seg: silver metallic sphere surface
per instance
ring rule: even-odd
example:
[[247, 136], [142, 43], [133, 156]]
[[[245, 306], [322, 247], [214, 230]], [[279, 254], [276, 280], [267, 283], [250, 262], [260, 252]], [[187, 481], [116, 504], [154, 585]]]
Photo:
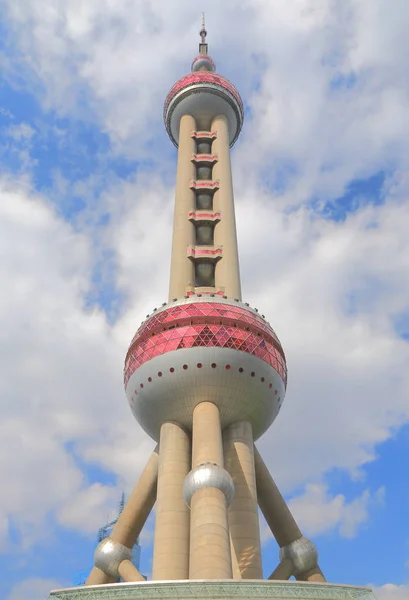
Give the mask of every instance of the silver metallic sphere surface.
[[293, 564], [295, 573], [304, 573], [316, 567], [318, 563], [318, 553], [315, 544], [306, 537], [303, 536], [284, 547], [280, 548], [279, 556], [281, 561], [285, 558], [287, 558], [291, 560]]
[[214, 72], [216, 68], [215, 64], [213, 60], [210, 56], [206, 55], [199, 55], [193, 60], [191, 68], [192, 72], [195, 72], [203, 70]]
[[119, 577], [118, 568], [123, 560], [131, 560], [131, 556], [132, 554], [131, 549], [115, 541], [108, 537], [101, 541], [96, 548], [94, 555], [95, 566], [108, 575], [115, 577]]
[[227, 506], [229, 506], [233, 498], [234, 492], [234, 486], [233, 481], [229, 473], [223, 468], [217, 465], [210, 463], [204, 463], [195, 468], [186, 476], [183, 487], [183, 496], [188, 506], [190, 507], [192, 498], [196, 491], [205, 488], [216, 488], [223, 492], [225, 496]]

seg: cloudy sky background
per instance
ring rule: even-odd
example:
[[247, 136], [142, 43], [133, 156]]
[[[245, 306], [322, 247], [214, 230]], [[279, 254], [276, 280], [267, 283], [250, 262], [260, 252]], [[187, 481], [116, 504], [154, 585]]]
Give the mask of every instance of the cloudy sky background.
[[[259, 446], [304, 532], [318, 543], [321, 565], [329, 581], [376, 586], [379, 600], [402, 600], [409, 596], [409, 233], [409, 116], [408, 105], [409, 5], [406, 0], [208, 0], [205, 6], [190, 1], [126, 0], [4, 0], [0, 9], [0, 337], [1, 364], [0, 477], [0, 598], [43, 600], [51, 588], [70, 585], [75, 572], [91, 565], [97, 528], [113, 515], [122, 490], [130, 490], [154, 445], [134, 422], [123, 393], [122, 368], [127, 345], [143, 317], [167, 297], [176, 152], [166, 135], [162, 121], [162, 104], [171, 85], [188, 71], [197, 49], [201, 10], [206, 9], [209, 47], [219, 72], [231, 79], [241, 91], [246, 113], [244, 130], [232, 153], [244, 298], [267, 316], [286, 348], [289, 370], [289, 388], [282, 412]], [[265, 576], [277, 563], [277, 547], [263, 524]], [[151, 572], [152, 518], [142, 536], [142, 572]]]

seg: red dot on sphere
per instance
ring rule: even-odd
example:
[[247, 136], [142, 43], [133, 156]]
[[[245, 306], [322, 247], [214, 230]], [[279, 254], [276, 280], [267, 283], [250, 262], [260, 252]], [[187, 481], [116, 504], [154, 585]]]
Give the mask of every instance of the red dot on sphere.
[[148, 377], [148, 382], [152, 382], [152, 378], [150, 377]]
[[188, 365], [184, 364], [183, 367], [184, 370], [187, 370], [188, 369]]
[[211, 367], [214, 368], [218, 367], [217, 366], [216, 363], [212, 363]]
[[172, 367], [168, 370], [172, 373], [174, 373], [175, 369]]
[[158, 377], [162, 377], [162, 372], [158, 372]]
[[251, 372], [251, 376], [254, 377], [255, 376], [255, 372]]
[[270, 382], [269, 386], [270, 390], [272, 388], [272, 384]]
[[263, 377], [261, 377], [261, 382], [264, 382], [265, 380], [265, 378]]
[[140, 388], [143, 388], [144, 386], [142, 382], [140, 385]]
[[244, 370], [241, 366], [239, 369], [240, 374], [241, 372], [242, 374]]
[[202, 363], [197, 363], [197, 368], [202, 368]]
[[225, 366], [226, 370], [230, 370], [231, 366], [228, 364]]
[[275, 396], [278, 392], [278, 390], [275, 390], [274, 394], [275, 392]]

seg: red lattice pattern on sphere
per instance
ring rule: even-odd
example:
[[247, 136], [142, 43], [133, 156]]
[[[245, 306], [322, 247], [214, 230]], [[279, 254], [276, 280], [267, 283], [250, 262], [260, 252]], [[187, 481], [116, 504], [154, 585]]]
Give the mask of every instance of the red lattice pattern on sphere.
[[208, 302], [171, 307], [152, 316], [142, 324], [131, 343], [126, 359], [124, 376], [126, 385], [133, 372], [140, 366], [149, 360], [164, 353], [179, 349], [202, 346], [207, 347], [225, 347], [249, 353], [262, 359], [275, 368], [286, 384], [287, 372], [284, 354], [277, 337], [268, 323], [259, 316], [239, 306]]
[[241, 98], [236, 88], [228, 80], [221, 76], [214, 73], [202, 71], [204, 72], [197, 72], [191, 73], [182, 78], [173, 85], [166, 99], [164, 107], [164, 113], [166, 114], [169, 105], [174, 96], [182, 89], [193, 84], [199, 84], [208, 83], [220, 86], [228, 91], [236, 100], [240, 108], [241, 113], [243, 114], [243, 106]]

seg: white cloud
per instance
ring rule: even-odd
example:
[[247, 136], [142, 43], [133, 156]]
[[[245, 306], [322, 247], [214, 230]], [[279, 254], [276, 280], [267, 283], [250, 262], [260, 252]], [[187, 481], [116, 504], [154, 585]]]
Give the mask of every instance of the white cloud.
[[118, 504], [118, 490], [112, 486], [104, 486], [98, 483], [95, 483], [87, 488], [79, 490], [76, 494], [70, 494], [66, 501], [59, 510], [58, 517], [59, 522], [66, 527], [74, 529], [81, 532], [94, 534], [104, 522], [108, 522], [114, 518]]
[[35, 132], [35, 131], [31, 126], [26, 123], [18, 123], [20, 124], [10, 126], [8, 129], [8, 135], [16, 140], [24, 140], [28, 141], [31, 140]]
[[[128, 486], [134, 482], [145, 458], [138, 453], [138, 440], [142, 437], [126, 406], [121, 379], [122, 361], [126, 345], [117, 340], [100, 311], [85, 309], [84, 294], [88, 291], [92, 262], [89, 244], [84, 236], [75, 232], [68, 224], [58, 219], [43, 198], [6, 181], [2, 181], [0, 211], [0, 287], [8, 292], [0, 295], [0, 350], [2, 358], [1, 398], [1, 427], [0, 476], [3, 482], [0, 506], [2, 549], [7, 550], [7, 523], [10, 518], [22, 537], [21, 543], [26, 546], [49, 534], [45, 520], [48, 511], [56, 511], [61, 523], [83, 531], [86, 520], [92, 527], [97, 516], [105, 515], [112, 503], [113, 490], [101, 488], [97, 512], [94, 504], [95, 486], [88, 487], [87, 479], [76, 459], [90, 460], [104, 468], [113, 470]], [[86, 500], [74, 506], [77, 500]]]
[[373, 495], [368, 489], [351, 501], [347, 501], [344, 495], [340, 494], [332, 496], [327, 487], [322, 484], [309, 484], [302, 495], [291, 499], [289, 506], [301, 529], [304, 534], [312, 537], [321, 535], [333, 530], [337, 530], [341, 537], [350, 538], [355, 537], [363, 524], [368, 521], [370, 507], [383, 501], [384, 489], [380, 488]]
[[[287, 216], [259, 202], [254, 191], [240, 207], [239, 216], [244, 264], [244, 286], [252, 292], [247, 297], [269, 316], [286, 349], [289, 366], [289, 388], [282, 413], [274, 426], [274, 437], [263, 439], [261, 445], [265, 452], [271, 452], [271, 464], [279, 480], [290, 485], [312, 469], [322, 468], [325, 472], [335, 462], [340, 466], [352, 470], [374, 457], [374, 446], [387, 438], [391, 427], [404, 422], [408, 417], [406, 397], [407, 385], [408, 345], [397, 337], [394, 327], [394, 318], [404, 310], [409, 291], [406, 277], [408, 249], [405, 232], [408, 216], [405, 197], [388, 201], [385, 206], [368, 208], [350, 216], [345, 223], [333, 223], [311, 218], [307, 212], [302, 210]], [[271, 266], [267, 272], [251, 268], [262, 255], [271, 257]], [[392, 379], [395, 391], [393, 401], [389, 392]], [[273, 458], [286, 456], [286, 462]]]
[[15, 585], [10, 593], [5, 600], [27, 600], [28, 598], [31, 600], [43, 600], [48, 597], [50, 590], [63, 587], [60, 583], [53, 579], [31, 578], [23, 581]]
[[378, 600], [406, 600], [409, 596], [409, 584], [397, 585], [389, 583], [373, 589]]

